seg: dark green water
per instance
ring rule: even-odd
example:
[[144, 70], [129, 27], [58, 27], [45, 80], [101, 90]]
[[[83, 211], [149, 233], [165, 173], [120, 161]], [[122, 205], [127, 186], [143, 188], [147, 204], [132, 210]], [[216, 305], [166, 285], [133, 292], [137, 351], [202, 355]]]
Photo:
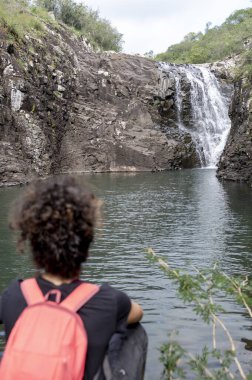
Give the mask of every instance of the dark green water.
[[[194, 352], [199, 348], [211, 341], [211, 329], [200, 322], [194, 315], [189, 307], [185, 308], [177, 298], [174, 287], [158, 268], [149, 264], [144, 255], [144, 248], [151, 247], [160, 255], [169, 260], [170, 265], [176, 268], [207, 267], [212, 266], [217, 260], [222, 269], [231, 274], [250, 274], [252, 269], [252, 190], [245, 185], [233, 183], [221, 183], [216, 179], [214, 170], [189, 170], [185, 171], [158, 173], [116, 174], [98, 174], [85, 177], [95, 192], [104, 202], [104, 217], [102, 230], [97, 233], [96, 242], [92, 248], [89, 261], [83, 273], [83, 277], [99, 283], [106, 281], [127, 292], [132, 298], [141, 303], [145, 311], [144, 324], [149, 336], [149, 351], [147, 367], [146, 380], [160, 379], [161, 366], [158, 360], [158, 348], [171, 330], [180, 330], [180, 340], [186, 348]], [[15, 246], [7, 225], [7, 217], [11, 203], [23, 189], [17, 188], [0, 189], [0, 291], [4, 288], [13, 277], [29, 276], [32, 272], [32, 266], [27, 258], [18, 256], [15, 251]], [[241, 360], [248, 368], [251, 364], [251, 352], [245, 351], [240, 340], [243, 336], [252, 339], [251, 322], [244, 314], [244, 310], [231, 299], [222, 297], [221, 302], [227, 311], [224, 321], [232, 332]], [[220, 332], [220, 346], [225, 344]]]

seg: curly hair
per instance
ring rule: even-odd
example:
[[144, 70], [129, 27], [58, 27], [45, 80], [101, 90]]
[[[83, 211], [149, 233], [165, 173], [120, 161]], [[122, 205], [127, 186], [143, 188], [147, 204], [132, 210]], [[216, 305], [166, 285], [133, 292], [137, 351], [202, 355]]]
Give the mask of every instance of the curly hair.
[[37, 267], [43, 269], [47, 272], [54, 275], [59, 275], [64, 278], [69, 279], [76, 277], [80, 273], [81, 264], [86, 261], [90, 244], [93, 240], [96, 215], [98, 205], [98, 201], [96, 197], [82, 185], [81, 186], [73, 176], [66, 176], [37, 182], [28, 186], [26, 190], [16, 204], [10, 222], [10, 227], [15, 230], [20, 231], [20, 237], [18, 243], [18, 247], [22, 252], [25, 241], [29, 242], [32, 252], [33, 259]]

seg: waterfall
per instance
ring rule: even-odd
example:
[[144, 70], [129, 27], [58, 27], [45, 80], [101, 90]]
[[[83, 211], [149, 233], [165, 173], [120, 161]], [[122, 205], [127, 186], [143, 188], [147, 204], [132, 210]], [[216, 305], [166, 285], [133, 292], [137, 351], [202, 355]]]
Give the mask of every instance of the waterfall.
[[[181, 131], [189, 132], [195, 145], [202, 167], [216, 167], [221, 154], [224, 148], [231, 124], [228, 114], [228, 105], [226, 99], [222, 94], [220, 86], [214, 74], [206, 67], [198, 65], [180, 65], [161, 63], [160, 68], [162, 75], [167, 75], [167, 88], [171, 83], [171, 78], [174, 81], [175, 93], [174, 97], [177, 116], [177, 125]], [[163, 94], [165, 90], [165, 81], [163, 76], [162, 89]]]

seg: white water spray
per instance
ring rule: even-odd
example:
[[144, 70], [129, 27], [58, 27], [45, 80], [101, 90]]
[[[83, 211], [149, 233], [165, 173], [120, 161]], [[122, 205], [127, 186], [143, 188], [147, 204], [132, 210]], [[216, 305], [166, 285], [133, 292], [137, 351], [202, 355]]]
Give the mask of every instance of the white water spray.
[[[176, 91], [175, 97], [177, 112], [177, 123], [179, 128], [183, 131], [189, 132], [195, 144], [197, 152], [199, 156], [202, 167], [216, 167], [221, 154], [224, 148], [231, 125], [228, 113], [228, 107], [222, 94], [217, 80], [213, 73], [208, 68], [197, 65], [179, 65], [161, 64], [162, 72], [166, 71], [169, 76], [173, 75], [175, 81]], [[190, 125], [183, 121], [183, 98], [185, 94], [182, 88], [182, 81], [188, 82], [190, 90]]]

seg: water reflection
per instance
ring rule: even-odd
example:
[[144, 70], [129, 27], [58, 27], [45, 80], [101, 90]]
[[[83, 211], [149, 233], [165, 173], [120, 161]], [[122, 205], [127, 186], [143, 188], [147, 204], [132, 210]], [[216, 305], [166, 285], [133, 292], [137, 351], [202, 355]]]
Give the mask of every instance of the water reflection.
[[225, 266], [226, 270], [232, 273], [250, 273], [252, 266], [252, 192], [250, 187], [237, 183], [223, 183], [222, 185], [227, 197], [229, 211], [232, 216], [229, 223], [229, 229], [225, 232], [228, 240], [228, 248], [225, 255], [223, 258], [223, 265]]
[[[183, 171], [159, 173], [109, 174], [88, 175], [83, 180], [88, 181], [93, 190], [104, 202], [103, 228], [97, 234], [95, 243], [92, 248], [89, 260], [83, 272], [83, 277], [100, 283], [108, 282], [119, 287], [141, 303], [145, 310], [144, 323], [149, 335], [150, 344], [146, 380], [158, 379], [161, 368], [158, 359], [158, 348], [170, 330], [176, 329], [181, 331], [180, 339], [184, 346], [193, 351], [209, 342], [211, 334], [210, 328], [206, 327], [195, 317], [190, 308], [185, 308], [177, 298], [174, 286], [155, 265], [151, 266], [145, 258], [144, 251], [146, 247], [151, 247], [160, 255], [167, 259], [172, 266], [191, 270], [192, 266], [209, 267], [217, 261], [222, 268], [229, 273], [250, 273], [252, 264], [251, 257], [252, 239], [251, 235], [252, 219], [252, 191], [244, 185], [220, 182], [216, 179], [214, 170], [189, 170]], [[32, 274], [32, 268], [27, 258], [21, 258], [16, 255], [14, 245], [7, 227], [7, 215], [11, 201], [19, 194], [20, 188], [0, 189], [0, 268], [1, 272], [0, 283], [1, 290], [12, 278]], [[242, 335], [251, 338], [250, 321], [242, 315], [242, 311], [231, 298], [219, 299], [227, 310], [226, 321], [233, 334], [240, 351], [241, 358], [245, 363], [249, 363], [249, 354], [243, 350], [243, 346], [240, 342]]]

